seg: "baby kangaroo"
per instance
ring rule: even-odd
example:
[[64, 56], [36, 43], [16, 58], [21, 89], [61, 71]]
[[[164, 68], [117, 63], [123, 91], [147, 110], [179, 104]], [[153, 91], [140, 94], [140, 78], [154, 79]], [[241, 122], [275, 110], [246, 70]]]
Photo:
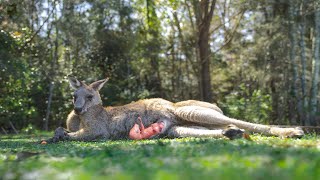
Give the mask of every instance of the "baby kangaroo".
[[[73, 98], [74, 110], [68, 115], [67, 122], [67, 132], [61, 127], [56, 130], [53, 141], [58, 141], [59, 139], [68, 140], [73, 140], [88, 141], [100, 138], [109, 139], [126, 139], [130, 138], [135, 139], [155, 138], [164, 137], [211, 137], [216, 138], [227, 137], [231, 139], [241, 136], [243, 129], [249, 131], [268, 135], [272, 135], [284, 137], [300, 137], [304, 135], [303, 129], [297, 128], [283, 128], [246, 122], [225, 116], [219, 107], [214, 104], [200, 101], [192, 100], [183, 101], [175, 103], [159, 98], [139, 100], [123, 106], [109, 107], [103, 107], [99, 91], [108, 80], [108, 78], [94, 82], [88, 86], [83, 82], [69, 76], [69, 83], [74, 90]], [[228, 126], [233, 128], [222, 129]]]

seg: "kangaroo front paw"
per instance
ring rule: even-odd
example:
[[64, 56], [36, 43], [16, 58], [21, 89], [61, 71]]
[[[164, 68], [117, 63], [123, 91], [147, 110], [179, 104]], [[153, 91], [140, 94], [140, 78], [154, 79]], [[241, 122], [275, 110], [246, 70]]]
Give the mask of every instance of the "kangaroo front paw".
[[43, 144], [52, 143], [56, 143], [63, 140], [67, 140], [69, 137], [67, 129], [66, 131], [63, 127], [59, 127], [55, 130], [54, 135], [53, 137], [46, 140], [42, 140], [38, 143]]
[[304, 132], [300, 127], [292, 128], [285, 128], [273, 127], [270, 129], [270, 133], [273, 135], [280, 136], [278, 137], [293, 138], [302, 138], [300, 137], [304, 136]]
[[62, 127], [58, 127], [55, 131], [55, 135], [54, 136], [60, 140], [68, 140], [69, 138], [68, 131]]
[[53, 143], [63, 140], [67, 140], [69, 138], [68, 133], [63, 127], [59, 127], [55, 130], [54, 135], [54, 137], [50, 139]]
[[229, 125], [226, 129], [222, 131], [222, 134], [230, 139], [230, 140], [242, 138], [244, 133], [244, 130], [241, 129], [234, 125]]

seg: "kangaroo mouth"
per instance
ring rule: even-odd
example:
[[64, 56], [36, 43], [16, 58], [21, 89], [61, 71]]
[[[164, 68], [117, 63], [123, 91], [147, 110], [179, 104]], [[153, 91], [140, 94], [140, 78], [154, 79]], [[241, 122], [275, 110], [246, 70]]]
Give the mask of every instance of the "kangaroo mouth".
[[81, 112], [75, 111], [73, 112], [77, 115], [81, 115]]
[[83, 109], [81, 111], [77, 110], [74, 110], [74, 113], [77, 115], [81, 115], [85, 113], [87, 111]]

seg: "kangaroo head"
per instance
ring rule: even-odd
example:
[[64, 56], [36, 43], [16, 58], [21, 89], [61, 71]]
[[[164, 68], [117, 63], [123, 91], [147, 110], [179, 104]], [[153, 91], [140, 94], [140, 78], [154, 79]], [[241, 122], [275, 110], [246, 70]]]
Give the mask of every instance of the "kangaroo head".
[[88, 109], [89, 108], [95, 105], [102, 104], [102, 101], [100, 96], [99, 91], [108, 80], [108, 78], [91, 83], [93, 84], [87, 85], [83, 82], [78, 80], [77, 79], [72, 77], [68, 77], [69, 81], [70, 84], [73, 89], [75, 89], [73, 96], [74, 112], [79, 115], [85, 113]]

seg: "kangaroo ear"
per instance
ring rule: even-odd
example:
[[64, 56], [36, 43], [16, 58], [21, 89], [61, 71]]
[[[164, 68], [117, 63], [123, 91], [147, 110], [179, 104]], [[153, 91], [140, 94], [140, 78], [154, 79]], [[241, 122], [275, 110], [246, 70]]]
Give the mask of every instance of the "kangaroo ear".
[[95, 82], [93, 82], [92, 84], [88, 85], [93, 88], [95, 91], [99, 91], [103, 86], [109, 79], [110, 78], [104, 78], [106, 79], [99, 80]]
[[68, 78], [70, 85], [73, 89], [78, 89], [79, 88], [84, 84], [82, 82], [73, 77], [68, 77]]

